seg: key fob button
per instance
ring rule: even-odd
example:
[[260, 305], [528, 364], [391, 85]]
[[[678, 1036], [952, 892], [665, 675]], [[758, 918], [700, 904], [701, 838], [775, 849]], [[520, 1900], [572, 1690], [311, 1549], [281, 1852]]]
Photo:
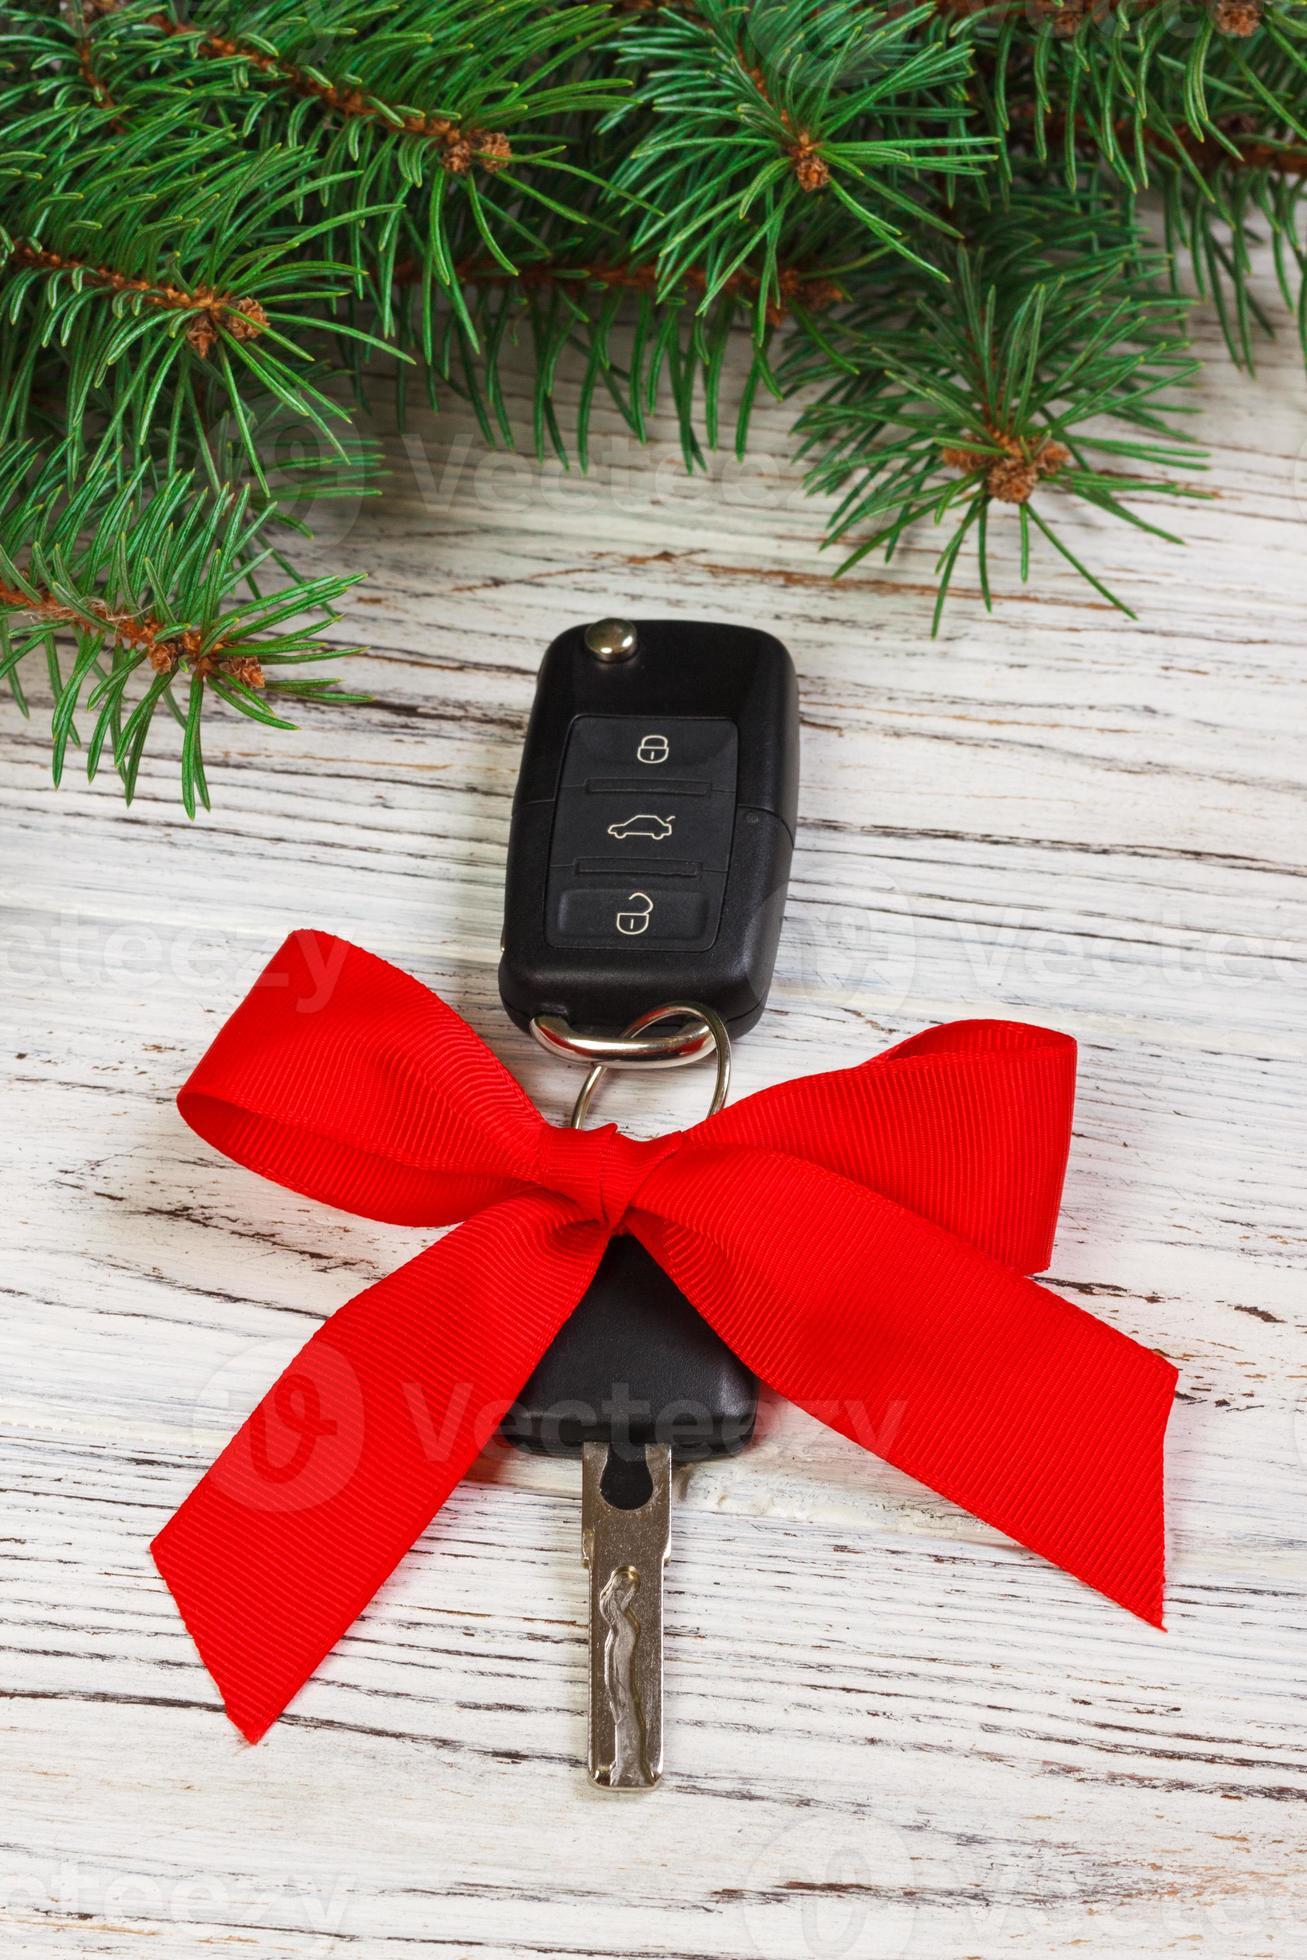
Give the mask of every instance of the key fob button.
[[681, 778], [734, 795], [737, 767], [738, 739], [735, 723], [719, 718], [664, 716], [632, 717], [582, 714], [571, 722], [560, 787], [597, 789], [605, 778], [618, 779], [614, 786], [646, 793], [671, 787], [672, 779]]
[[649, 880], [644, 884], [571, 884], [557, 892], [550, 918], [550, 939], [555, 943], [576, 939], [618, 947], [627, 944], [691, 944], [699, 942], [707, 930], [712, 912], [708, 893], [691, 884], [688, 889], [664, 889]]
[[593, 793], [587, 790], [564, 790], [559, 797], [551, 846], [551, 866], [573, 874], [584, 860], [596, 860], [611, 878], [614, 865], [640, 864], [652, 874], [683, 875], [700, 867], [724, 873], [728, 869], [735, 815], [734, 797], [721, 791], [700, 796], [658, 795], [645, 788], [637, 793]]

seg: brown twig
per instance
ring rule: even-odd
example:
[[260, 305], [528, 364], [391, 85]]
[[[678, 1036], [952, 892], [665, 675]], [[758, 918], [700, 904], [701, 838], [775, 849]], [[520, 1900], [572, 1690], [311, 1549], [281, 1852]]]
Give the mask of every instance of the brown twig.
[[203, 286], [191, 291], [163, 282], [154, 282], [142, 277], [133, 277], [107, 265], [98, 265], [20, 240], [11, 249], [7, 262], [46, 271], [78, 273], [86, 280], [111, 292], [133, 292], [153, 306], [192, 314], [185, 330], [186, 339], [202, 359], [207, 356], [221, 328], [240, 341], [254, 338], [269, 324], [262, 305], [252, 297], [236, 298]]
[[[1167, 132], [1144, 125], [1143, 138], [1146, 147], [1160, 158], [1174, 162], [1185, 156], [1207, 174], [1219, 169], [1275, 169], [1286, 175], [1307, 176], [1307, 147], [1279, 143], [1256, 137], [1256, 121], [1247, 112], [1221, 118], [1217, 126], [1224, 135], [1240, 146], [1236, 155], [1212, 134], [1197, 134], [1184, 123]], [[1101, 156], [1102, 147], [1100, 139], [1086, 118], [1077, 116], [1073, 131], [1078, 152], [1088, 160]], [[1034, 128], [1037, 112], [1034, 104], [1014, 104], [1009, 112], [1009, 127], [1028, 130]], [[1058, 146], [1065, 138], [1068, 120], [1056, 110], [1045, 117], [1044, 128], [1051, 146]], [[1121, 119], [1113, 127], [1118, 144], [1124, 149], [1134, 141], [1135, 124]]]
[[[455, 272], [461, 282], [472, 285], [500, 284], [527, 288], [570, 283], [590, 283], [633, 292], [655, 292], [660, 276], [656, 262], [611, 263], [552, 261], [528, 264], [511, 274], [492, 261], [466, 260], [456, 263]], [[832, 277], [785, 268], [779, 275], [781, 301], [769, 300], [765, 313], [770, 324], [776, 325], [797, 307], [808, 312], [820, 312], [845, 297], [842, 287]], [[726, 280], [721, 290], [731, 296], [756, 301], [761, 285], [759, 274], [739, 269]], [[417, 284], [423, 275], [419, 261], [406, 257], [395, 264], [393, 281], [399, 285]], [[680, 284], [691, 290], [705, 291], [709, 279], [704, 269], [691, 266], [680, 277]]]
[[100, 107], [112, 113], [116, 106], [105, 84], [94, 67], [90, 39], [84, 33], [77, 41], [77, 56], [79, 71], [88, 90]]
[[504, 131], [480, 130], [443, 116], [400, 115], [358, 88], [325, 81], [288, 59], [158, 12], [147, 18], [159, 32], [191, 40], [203, 56], [242, 61], [272, 80], [346, 118], [375, 120], [385, 127], [434, 142], [440, 147], [443, 168], [451, 174], [465, 174], [476, 162], [491, 175], [503, 169], [512, 159], [511, 141]]
[[[1248, 143], [1235, 156], [1211, 135], [1198, 136], [1186, 128], [1177, 130], [1178, 147], [1207, 174], [1221, 167], [1240, 169], [1273, 169], [1290, 176], [1307, 176], [1307, 147], [1256, 140]], [[1160, 134], [1150, 134], [1146, 139], [1159, 155], [1174, 156], [1176, 147]], [[1219, 127], [1236, 142], [1252, 133], [1233, 119], [1227, 119]]]
[[[1110, 17], [1119, 7], [1121, 0], [1010, 0], [1010, 8], [1028, 14], [1037, 23], [1048, 23], [1059, 38], [1071, 38], [1084, 26]], [[1195, 11], [1199, 6], [1209, 13], [1218, 32], [1230, 38], [1246, 39], [1256, 32], [1262, 21], [1263, 0], [1195, 0]], [[992, 11], [984, 0], [939, 0], [943, 10], [957, 12]], [[1132, 0], [1133, 12], [1140, 14], [1165, 4], [1168, 0]]]
[[221, 640], [202, 653], [202, 632], [190, 627], [171, 637], [165, 635], [161, 623], [150, 616], [138, 617], [113, 612], [101, 601], [91, 601], [86, 609], [79, 609], [55, 598], [50, 592], [31, 594], [0, 581], [0, 607], [29, 614], [50, 624], [87, 628], [91, 624], [104, 627], [123, 645], [142, 651], [156, 673], [172, 673], [184, 662], [201, 680], [217, 672], [256, 688], [265, 688], [266, 680], [260, 661], [253, 655], [225, 655]]

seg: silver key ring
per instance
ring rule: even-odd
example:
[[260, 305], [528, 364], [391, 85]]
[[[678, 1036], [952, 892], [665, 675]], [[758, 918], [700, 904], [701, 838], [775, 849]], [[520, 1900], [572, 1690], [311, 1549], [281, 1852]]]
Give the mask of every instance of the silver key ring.
[[[681, 1066], [697, 1060], [715, 1045], [714, 1036], [704, 1017], [704, 1010], [695, 1008], [683, 1027], [660, 1034], [633, 1038], [629, 1029], [623, 1035], [583, 1035], [574, 1031], [562, 1015], [544, 1014], [533, 1017], [528, 1026], [532, 1036], [547, 1052], [569, 1060], [620, 1068], [667, 1068]], [[682, 1010], [659, 1009], [659, 1015]]]
[[[716, 1075], [708, 1115], [716, 1114], [725, 1103], [729, 1089], [731, 1069], [731, 1043], [725, 1023], [714, 1010], [702, 1004], [668, 1003], [647, 1011], [631, 1022], [620, 1039], [624, 1040], [641, 1034], [645, 1029], [671, 1017], [696, 1017], [705, 1027], [715, 1051]], [[612, 1063], [597, 1059], [588, 1073], [574, 1104], [567, 1127], [582, 1128], [595, 1090]], [[694, 1055], [680, 1057], [683, 1061], [694, 1059]]]

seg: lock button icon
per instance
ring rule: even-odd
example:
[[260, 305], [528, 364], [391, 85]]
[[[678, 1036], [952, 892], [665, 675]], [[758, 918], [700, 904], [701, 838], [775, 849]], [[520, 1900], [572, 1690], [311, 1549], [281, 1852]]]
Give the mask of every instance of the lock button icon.
[[665, 735], [654, 733], [643, 735], [639, 742], [636, 751], [637, 760], [646, 764], [660, 764], [667, 760], [669, 752], [669, 744]]
[[619, 933], [628, 936], [637, 936], [647, 929], [653, 909], [653, 900], [644, 892], [637, 891], [630, 893], [624, 907], [616, 913], [616, 926]]

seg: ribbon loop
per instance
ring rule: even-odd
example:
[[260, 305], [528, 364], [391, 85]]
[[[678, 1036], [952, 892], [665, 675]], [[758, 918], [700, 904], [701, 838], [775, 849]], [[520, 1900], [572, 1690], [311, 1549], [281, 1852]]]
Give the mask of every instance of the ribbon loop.
[[326, 934], [293, 934], [220, 1032], [178, 1098], [185, 1120], [232, 1158], [288, 1187], [368, 1216], [410, 1223], [466, 1222], [341, 1308], [322, 1326], [155, 1540], [154, 1556], [238, 1727], [253, 1740], [274, 1720], [435, 1515], [589, 1285], [612, 1233], [629, 1229], [754, 1372], [828, 1424], [1157, 1625], [1164, 1581], [1163, 1438], [1177, 1373], [1166, 1359], [1024, 1277], [1048, 1261], [1071, 1132], [1075, 1046], [1064, 1034], [981, 1020], [935, 1028], [862, 1065], [776, 1086], [681, 1132], [645, 1140], [549, 1125], [462, 1019], [410, 976]]

